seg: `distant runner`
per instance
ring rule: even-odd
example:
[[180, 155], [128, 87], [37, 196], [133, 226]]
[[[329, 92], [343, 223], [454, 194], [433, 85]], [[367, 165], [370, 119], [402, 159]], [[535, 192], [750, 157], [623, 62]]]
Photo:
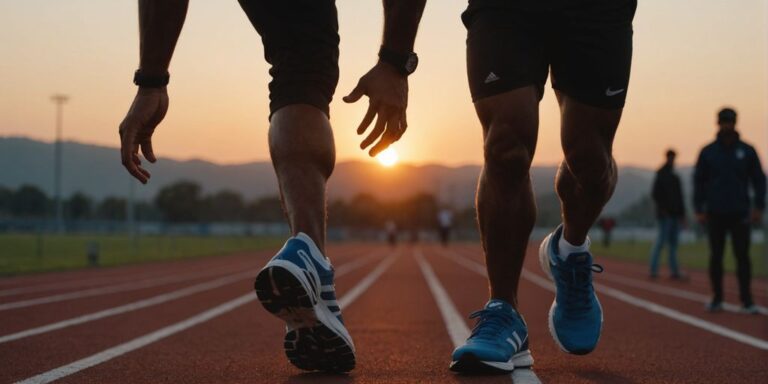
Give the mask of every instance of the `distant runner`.
[[[736, 128], [737, 113], [731, 108], [723, 108], [718, 114], [717, 122], [719, 127], [716, 140], [702, 149], [695, 167], [694, 178], [694, 204], [697, 220], [707, 228], [710, 250], [709, 271], [713, 294], [712, 301], [707, 305], [707, 309], [712, 312], [722, 311], [723, 291], [723, 257], [726, 238], [730, 234], [734, 254], [736, 258], [740, 296], [743, 306], [742, 310], [749, 314], [757, 313], [757, 308], [754, 304], [751, 291], [751, 263], [749, 254], [750, 240], [750, 224], [761, 225], [766, 201], [766, 178], [757, 153], [754, 148], [741, 140]], [[750, 202], [749, 193], [750, 187], [753, 192], [753, 198]]]
[[[335, 295], [333, 269], [324, 254], [326, 231], [326, 183], [333, 170], [335, 162], [334, 140], [329, 120], [329, 106], [338, 81], [339, 43], [337, 13], [334, 0], [240, 0], [240, 5], [262, 38], [266, 61], [271, 64], [269, 145], [272, 161], [278, 178], [282, 201], [293, 235], [256, 278], [255, 287], [259, 300], [266, 309], [287, 323], [284, 347], [290, 361], [300, 369], [339, 372], [351, 371], [355, 365], [355, 348], [343, 321]], [[134, 77], [138, 92], [120, 128], [122, 163], [131, 175], [146, 184], [151, 176], [141, 165], [138, 149], [150, 163], [156, 162], [151, 140], [154, 130], [166, 115], [169, 101], [166, 86], [169, 82], [168, 67], [186, 16], [188, 0], [139, 0], [140, 48], [140, 65]], [[345, 101], [353, 103], [366, 94], [369, 98], [369, 108], [357, 132], [363, 134], [377, 116], [373, 129], [360, 146], [364, 149], [375, 143], [369, 153], [374, 156], [400, 138], [405, 131], [408, 90], [407, 76], [416, 69], [417, 57], [413, 50], [414, 41], [426, 0], [383, 0], [385, 14], [383, 39], [378, 62], [360, 81]]]
[[602, 267], [594, 265], [587, 233], [614, 191], [617, 175], [612, 153], [612, 144], [628, 91], [632, 50], [632, 22], [637, 4], [636, 0], [471, 0], [462, 18], [467, 30], [467, 68], [472, 99], [483, 130], [485, 164], [480, 177], [477, 195], [478, 219], [490, 283], [490, 299], [484, 308], [471, 316], [479, 320], [466, 344], [454, 350], [452, 369], [462, 372], [493, 371], [506, 372], [533, 365], [525, 320], [518, 311], [518, 283], [536, 213], [529, 171], [536, 147], [539, 117], [539, 105], [549, 73], [560, 106], [561, 118], [561, 141], [565, 156], [557, 174], [556, 189], [562, 204], [563, 223], [544, 239], [540, 249], [541, 264], [547, 274], [553, 278], [557, 292], [549, 315], [549, 327], [557, 345], [564, 351], [575, 354], [587, 354], [596, 348], [602, 328], [602, 310], [592, 285], [592, 272], [602, 272]]

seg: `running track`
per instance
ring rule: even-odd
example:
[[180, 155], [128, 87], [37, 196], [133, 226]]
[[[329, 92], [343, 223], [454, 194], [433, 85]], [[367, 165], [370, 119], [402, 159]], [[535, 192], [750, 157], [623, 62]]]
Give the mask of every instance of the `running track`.
[[[484, 305], [487, 293], [482, 256], [478, 245], [456, 245], [446, 248], [427, 244], [394, 248], [368, 244], [337, 244], [328, 249], [338, 274], [336, 285], [346, 320], [357, 347], [357, 368], [348, 376], [302, 373], [289, 364], [282, 354], [283, 325], [260, 307], [251, 288], [253, 276], [273, 253], [267, 252], [96, 270], [87, 270], [0, 279], [0, 382], [127, 383], [305, 383], [482, 383], [768, 383], [768, 310], [756, 316], [728, 312], [713, 315], [702, 311], [708, 292], [705, 275], [693, 272], [690, 283], [646, 280], [644, 266], [599, 259], [607, 271], [595, 277], [605, 313], [605, 326], [598, 350], [587, 356], [570, 356], [559, 351], [548, 333], [546, 317], [553, 296], [550, 285], [538, 267], [534, 247], [529, 252], [521, 285], [520, 307], [528, 322], [535, 369], [519, 370], [512, 375], [473, 377], [453, 375], [447, 368], [453, 346], [467, 336], [471, 324], [466, 315]], [[757, 303], [768, 305], [768, 282], [754, 281]], [[726, 281], [727, 301], [736, 304], [735, 281], [729, 276]]]

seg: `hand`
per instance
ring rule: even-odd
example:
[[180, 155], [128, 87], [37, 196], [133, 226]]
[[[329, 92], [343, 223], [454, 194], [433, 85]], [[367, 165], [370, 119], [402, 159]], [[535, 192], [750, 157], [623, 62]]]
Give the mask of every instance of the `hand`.
[[762, 224], [763, 214], [764, 213], [760, 210], [756, 209], [752, 209], [751, 213], [750, 218], [751, 223], [756, 225], [758, 224]]
[[708, 219], [708, 217], [706, 213], [700, 212], [701, 213], [696, 213], [696, 221], [703, 225], [707, 223]]
[[156, 162], [156, 158], [153, 152], [151, 138], [155, 128], [165, 117], [169, 102], [166, 87], [160, 88], [140, 88], [126, 116], [120, 125], [119, 130], [121, 142], [121, 156], [123, 165], [131, 175], [144, 184], [148, 182], [151, 174], [142, 167], [138, 152], [140, 147], [145, 158], [152, 163]]
[[408, 97], [408, 84], [407, 77], [388, 64], [379, 62], [367, 73], [360, 79], [357, 85], [348, 96], [342, 99], [347, 103], [353, 103], [357, 101], [364, 95], [369, 96], [369, 107], [357, 130], [358, 135], [363, 134], [377, 115], [378, 117], [373, 129], [370, 133], [361, 143], [361, 149], [365, 149], [380, 137], [379, 141], [369, 151], [369, 156], [373, 157], [401, 138], [407, 127], [406, 112]]

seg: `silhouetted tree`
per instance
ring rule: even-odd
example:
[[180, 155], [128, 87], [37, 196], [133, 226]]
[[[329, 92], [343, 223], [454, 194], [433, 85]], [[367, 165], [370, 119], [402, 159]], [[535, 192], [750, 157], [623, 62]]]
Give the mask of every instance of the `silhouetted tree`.
[[0, 217], [9, 215], [11, 214], [11, 210], [13, 198], [13, 191], [0, 185]]
[[97, 217], [101, 219], [110, 220], [126, 220], [126, 212], [127, 202], [125, 198], [111, 197], [107, 197], [98, 204], [97, 210]]
[[241, 195], [237, 192], [226, 190], [222, 190], [213, 195], [207, 196], [203, 199], [203, 213], [202, 218], [206, 221], [242, 221], [245, 217], [245, 204]]
[[191, 222], [199, 220], [201, 216], [201, 188], [197, 183], [190, 181], [179, 181], [161, 188], [155, 198], [155, 204], [162, 213], [165, 219], [172, 222]]
[[271, 197], [267, 197], [256, 200], [248, 204], [246, 211], [246, 217], [249, 221], [264, 222], [282, 222], [284, 219], [284, 212], [279, 197], [275, 196]]
[[11, 207], [11, 211], [13, 215], [23, 217], [43, 217], [48, 210], [49, 200], [45, 193], [40, 189], [31, 185], [22, 185], [13, 193]]
[[83, 193], [81, 192], [76, 192], [65, 202], [66, 208], [67, 213], [69, 218], [76, 220], [85, 219], [90, 217], [92, 212], [92, 199]]

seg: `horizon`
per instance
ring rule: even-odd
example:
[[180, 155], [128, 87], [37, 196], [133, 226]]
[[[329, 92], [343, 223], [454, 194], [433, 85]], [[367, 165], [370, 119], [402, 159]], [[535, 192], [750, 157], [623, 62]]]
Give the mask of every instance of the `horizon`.
[[[347, 159], [336, 160], [336, 164], [345, 163], [360, 163], [376, 165], [385, 170], [395, 170], [400, 167], [414, 167], [439, 166], [453, 169], [464, 167], [478, 167], [484, 165], [480, 162], [474, 163], [459, 163], [455, 164], [435, 162], [437, 161], [421, 162], [405, 161], [399, 160], [394, 166], [385, 166], [379, 163], [377, 158], [351, 158]], [[167, 156], [160, 155], [158, 158], [158, 163], [164, 159], [179, 162], [203, 162], [219, 166], [236, 166], [259, 163], [271, 163], [271, 159], [257, 159], [234, 162], [219, 162], [212, 159], [201, 157], [192, 157], [188, 158]], [[110, 149], [119, 150], [118, 146], [114, 145], [95, 143], [71, 139], [66, 139], [61, 142]], [[56, 142], [52, 140], [39, 139], [22, 135], [4, 135], [0, 134], [0, 140], [5, 139], [15, 139], [28, 140], [52, 145]], [[655, 170], [662, 165], [662, 162], [655, 166], [649, 166], [633, 164], [618, 164], [618, 168], [630, 169], [651, 170]], [[531, 168], [554, 168], [560, 165], [557, 163], [543, 164], [541, 163], [534, 163]], [[675, 161], [675, 168], [691, 168], [696, 165], [693, 163], [682, 163]], [[768, 164], [762, 163], [764, 169], [768, 170]], [[149, 163], [147, 168], [149, 171], [154, 164]]]
[[[699, 149], [715, 137], [715, 114], [720, 107], [731, 104], [739, 113], [739, 128], [745, 140], [756, 147], [765, 164], [768, 130], [768, 2], [745, 2], [735, 7], [726, 0], [697, 4], [695, 14], [687, 1], [640, 2], [635, 19], [635, 52], [627, 104], [613, 150], [619, 166], [657, 167], [668, 147], [676, 148], [680, 164], [694, 164]], [[0, 135], [19, 135], [48, 140], [53, 139], [55, 108], [48, 98], [59, 91], [72, 97], [64, 108], [64, 139], [114, 146], [118, 143], [117, 128], [136, 90], [130, 80], [138, 61], [138, 30], [136, 2], [38, 1], [0, 3], [0, 41], [6, 52], [0, 75], [5, 90], [0, 96]], [[192, 2], [171, 68], [170, 111], [155, 135], [155, 149], [158, 156], [185, 159], [200, 158], [220, 164], [267, 161], [267, 70], [259, 38], [236, 3]], [[467, 1], [428, 1], [415, 49], [421, 59], [420, 67], [410, 79], [409, 130], [395, 146], [403, 163], [460, 165], [482, 163], [481, 131], [469, 97], [464, 54], [466, 33], [458, 18]], [[380, 40], [382, 13], [380, 2], [338, 1], [341, 42], [341, 78], [330, 110], [339, 161], [366, 159], [354, 130], [365, 111], [364, 104], [346, 105], [340, 100], [375, 61]], [[540, 132], [534, 165], [557, 164], [562, 158], [559, 135], [559, 111], [548, 83], [540, 107]]]

